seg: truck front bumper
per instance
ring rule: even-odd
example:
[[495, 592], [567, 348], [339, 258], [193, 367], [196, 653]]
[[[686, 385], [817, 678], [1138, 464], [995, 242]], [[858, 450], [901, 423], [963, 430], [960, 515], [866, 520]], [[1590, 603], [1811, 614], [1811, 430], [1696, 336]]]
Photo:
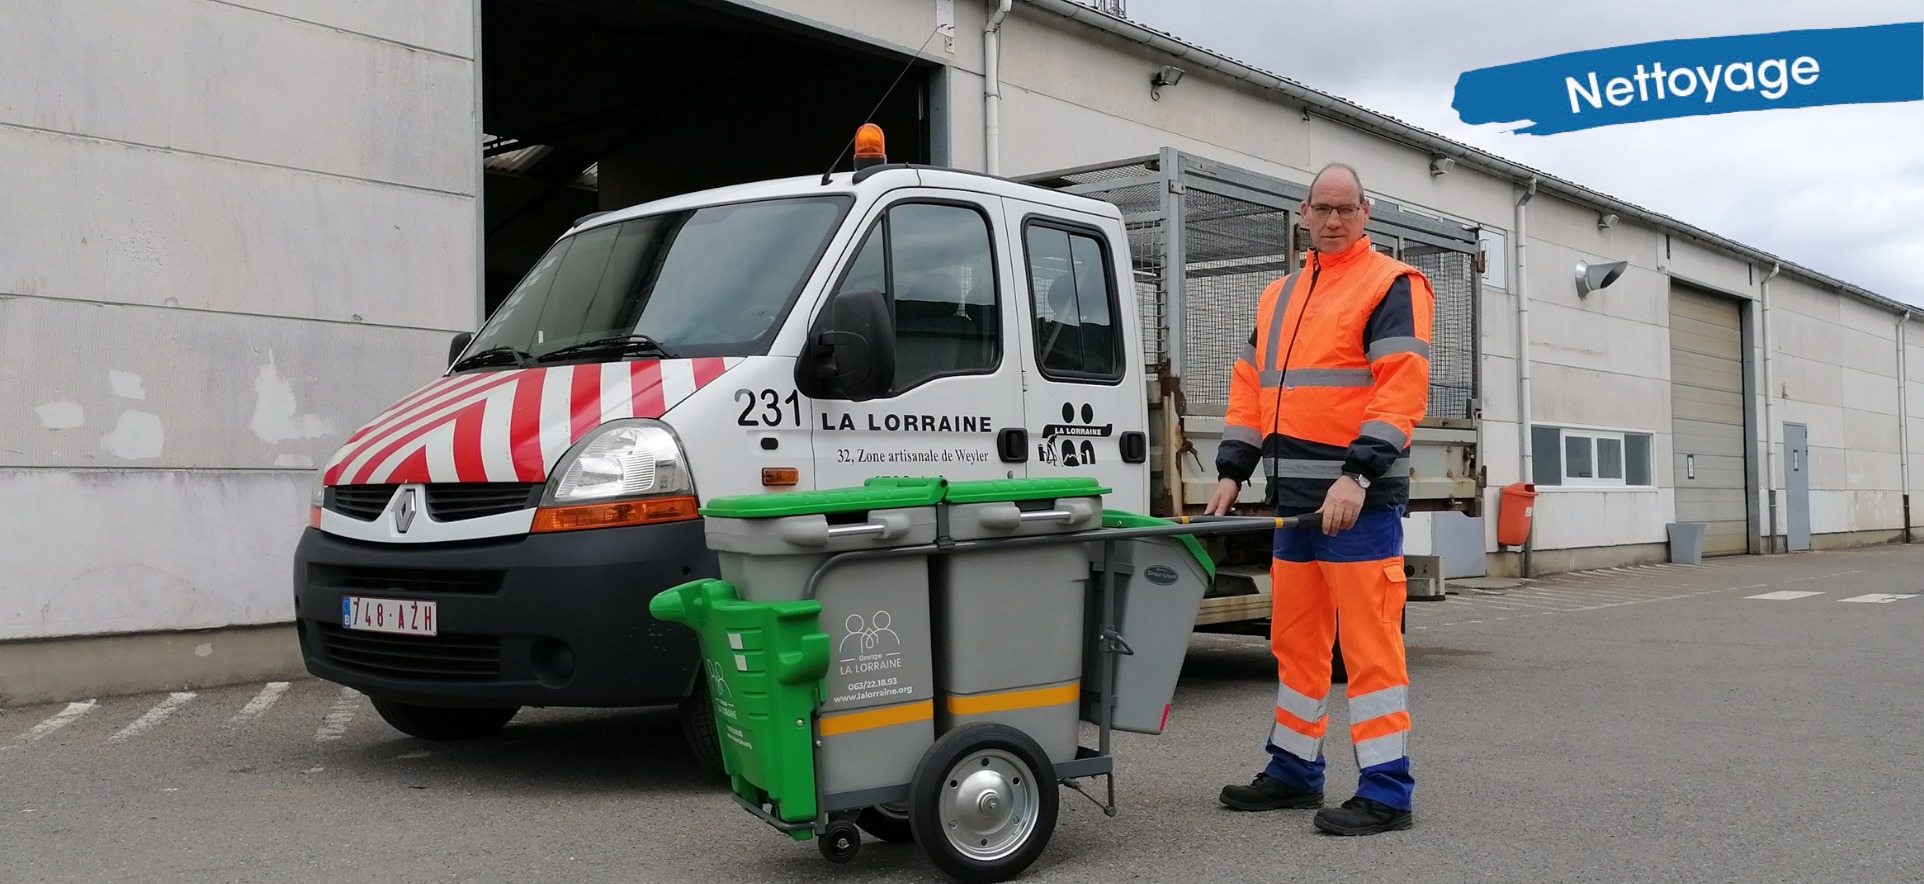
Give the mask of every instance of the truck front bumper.
[[[648, 602], [661, 590], [696, 578], [719, 576], [715, 556], [707, 549], [701, 521], [426, 545], [381, 544], [348, 540], [308, 527], [297, 547], [294, 576], [299, 643], [307, 670], [314, 675], [379, 698], [424, 705], [615, 707], [678, 703], [691, 690], [699, 662], [695, 634], [682, 625], [657, 621], [648, 611]], [[344, 629], [342, 597], [348, 595], [436, 602], [437, 631], [431, 638]]]

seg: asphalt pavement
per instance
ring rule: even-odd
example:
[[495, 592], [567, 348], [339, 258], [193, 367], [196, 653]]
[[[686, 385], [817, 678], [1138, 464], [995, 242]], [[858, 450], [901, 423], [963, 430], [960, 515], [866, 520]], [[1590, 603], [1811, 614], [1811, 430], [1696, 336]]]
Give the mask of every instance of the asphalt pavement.
[[[1411, 659], [1416, 828], [1358, 839], [1317, 834], [1306, 811], [1237, 814], [1215, 804], [1217, 790], [1257, 772], [1274, 693], [1274, 666], [1262, 637], [1196, 636], [1167, 734], [1117, 736], [1119, 814], [1111, 819], [1080, 794], [1063, 789], [1060, 820], [1048, 849], [1019, 881], [1886, 882], [1924, 880], [1924, 758], [1916, 726], [1924, 717], [1924, 547], [1885, 547], [1548, 576], [1506, 588], [1459, 585], [1448, 601], [1411, 605], [1407, 642]], [[313, 679], [0, 710], [0, 882], [850, 882], [945, 881], [915, 846], [867, 841], [852, 864], [832, 865], [733, 805], [722, 783], [698, 774], [671, 710], [527, 710], [495, 737], [459, 744], [412, 740], [388, 728], [360, 695]], [[1329, 803], [1346, 799], [1354, 781], [1342, 702], [1332, 702]]]

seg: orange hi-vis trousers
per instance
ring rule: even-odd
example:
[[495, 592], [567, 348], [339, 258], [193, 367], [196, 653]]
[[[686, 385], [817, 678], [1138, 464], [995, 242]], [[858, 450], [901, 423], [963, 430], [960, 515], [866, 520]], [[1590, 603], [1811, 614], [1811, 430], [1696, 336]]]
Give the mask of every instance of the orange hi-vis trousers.
[[1360, 773], [1357, 794], [1403, 810], [1410, 810], [1413, 781], [1409, 771], [1408, 744], [1411, 722], [1408, 704], [1408, 676], [1401, 624], [1406, 592], [1402, 543], [1402, 506], [1363, 509], [1355, 526], [1332, 537], [1322, 534], [1320, 528], [1278, 530], [1272, 565], [1272, 651], [1278, 663], [1279, 681], [1274, 723], [1266, 746], [1272, 759], [1266, 770], [1271, 777], [1301, 791], [1322, 791], [1332, 643], [1340, 631], [1341, 650], [1348, 677], [1347, 699], [1352, 747]]

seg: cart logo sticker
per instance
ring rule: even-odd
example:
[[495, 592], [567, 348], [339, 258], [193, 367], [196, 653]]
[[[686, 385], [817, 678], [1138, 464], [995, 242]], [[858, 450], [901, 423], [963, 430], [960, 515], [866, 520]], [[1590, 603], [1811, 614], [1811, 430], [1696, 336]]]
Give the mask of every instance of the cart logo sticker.
[[626, 418], [657, 418], [740, 363], [742, 358], [700, 358], [571, 365], [448, 375], [421, 387], [354, 432], [323, 467], [326, 485], [450, 482], [540, 482], [572, 445], [601, 423]]
[[843, 693], [832, 698], [834, 703], [842, 703], [913, 694], [914, 684], [902, 685], [900, 676], [905, 664], [901, 637], [890, 627], [894, 619], [888, 610], [879, 610], [869, 617], [851, 613], [844, 621], [844, 634], [838, 644], [837, 676]]
[[1062, 408], [1063, 423], [1046, 425], [1041, 433], [1043, 441], [1038, 444], [1038, 459], [1048, 465], [1069, 467], [1092, 466], [1096, 462], [1095, 449], [1092, 439], [1110, 437], [1115, 429], [1113, 423], [1097, 424], [1095, 410], [1091, 404], [1085, 403], [1078, 408], [1074, 402], [1065, 402]]
[[394, 514], [395, 525], [398, 532], [404, 534], [408, 532], [415, 517], [417, 493], [414, 487], [406, 487], [400, 493], [400, 498]]
[[1178, 579], [1178, 573], [1171, 567], [1160, 565], [1148, 567], [1144, 572], [1145, 578], [1154, 584], [1166, 586], [1176, 583]]

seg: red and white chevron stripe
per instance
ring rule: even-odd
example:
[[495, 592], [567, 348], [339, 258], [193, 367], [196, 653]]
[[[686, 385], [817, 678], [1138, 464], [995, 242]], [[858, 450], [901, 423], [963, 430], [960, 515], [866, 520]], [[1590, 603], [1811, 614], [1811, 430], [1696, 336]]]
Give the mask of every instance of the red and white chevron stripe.
[[631, 417], [656, 418], [742, 361], [738, 358], [697, 358], [584, 364], [467, 374], [441, 378], [419, 389], [355, 432], [324, 467], [326, 485], [427, 483], [432, 482], [542, 482], [562, 455], [591, 429], [607, 421]]

